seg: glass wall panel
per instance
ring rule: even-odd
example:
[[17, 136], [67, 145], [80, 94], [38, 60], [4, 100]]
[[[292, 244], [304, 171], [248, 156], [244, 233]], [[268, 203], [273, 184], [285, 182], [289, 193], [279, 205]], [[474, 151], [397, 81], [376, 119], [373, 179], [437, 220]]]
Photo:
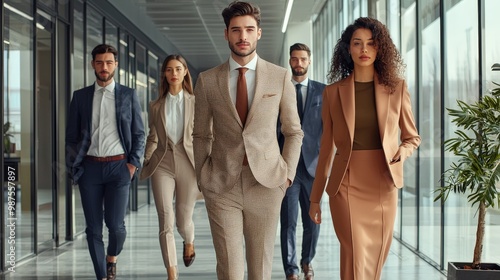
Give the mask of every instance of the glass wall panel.
[[[494, 71], [491, 70], [491, 66], [496, 63], [500, 65], [500, 38], [498, 26], [498, 11], [500, 11], [500, 1], [494, 0], [484, 0], [484, 40], [483, 44], [484, 48], [483, 56], [484, 66], [483, 74], [486, 79], [486, 83], [485, 90], [490, 90], [499, 86], [497, 85], [493, 85], [493, 82], [500, 84], [500, 70]], [[498, 262], [500, 258], [500, 251], [495, 247], [498, 237], [498, 232], [500, 232], [500, 212], [499, 207], [495, 209], [490, 209], [487, 211], [485, 240], [483, 250], [483, 261], [488, 262]], [[497, 185], [497, 190], [500, 190], [500, 182]]]
[[67, 192], [69, 183], [65, 162], [65, 143], [66, 121], [66, 110], [69, 105], [70, 95], [68, 94], [70, 77], [70, 70], [68, 62], [69, 54], [69, 26], [61, 21], [57, 21], [57, 68], [57, 73], [56, 78], [57, 82], [55, 103], [56, 137], [55, 141], [56, 145], [56, 161], [53, 167], [56, 177], [57, 190], [56, 195], [57, 211], [56, 216], [57, 234], [55, 237], [57, 246], [65, 242], [66, 239], [72, 239], [70, 235], [72, 232], [71, 224], [67, 224], [67, 217], [73, 214], [68, 207], [67, 198], [72, 194]]
[[[154, 54], [150, 52], [148, 52], [148, 77], [149, 75], [148, 82], [149, 96], [148, 100], [154, 100], [158, 98], [159, 78], [160, 80], [158, 66], [159, 62], [158, 57]], [[144, 111], [148, 108], [143, 108]]]
[[33, 15], [33, 8], [34, 8], [32, 0], [6, 0], [2, 2], [4, 2], [4, 6], [5, 8], [13, 11], [20, 12], [26, 15], [28, 15], [28, 17]]
[[[5, 244], [9, 244], [9, 248], [6, 252], [6, 268], [12, 267], [9, 262], [13, 259], [14, 263], [27, 256], [34, 253], [34, 237], [35, 231], [34, 227], [33, 172], [33, 139], [32, 135], [33, 121], [34, 72], [33, 47], [33, 17], [31, 13], [16, 9], [6, 4], [4, 8], [4, 21], [2, 26], [4, 33], [3, 42], [4, 46], [3, 85], [3, 116], [4, 122], [9, 124], [10, 145], [4, 145], [4, 164], [10, 173], [9, 181], [4, 183], [8, 190], [6, 200], [11, 202], [2, 205], [6, 225]], [[15, 5], [19, 8], [31, 1], [16, 1]]]
[[37, 2], [42, 4], [54, 10], [55, 8], [55, 0], [38, 0]]
[[[419, 4], [418, 18], [419, 22], [419, 63], [419, 90], [420, 94], [418, 106], [419, 124], [419, 133], [423, 140], [419, 150], [420, 159], [419, 174], [419, 209], [420, 213], [419, 228], [419, 250], [433, 260], [438, 261], [441, 255], [440, 250], [441, 223], [440, 206], [439, 202], [434, 203], [434, 189], [438, 186], [441, 173], [441, 138], [442, 133], [441, 120], [442, 113], [441, 90], [441, 57], [440, 28], [441, 20], [439, 16], [439, 1], [431, 0], [421, 0]], [[413, 230], [403, 234], [417, 233]], [[414, 241], [414, 237], [409, 239]]]
[[103, 17], [93, 8], [87, 5], [87, 24], [86, 28], [87, 32], [86, 36], [87, 43], [87, 47], [86, 54], [87, 58], [86, 62], [87, 66], [87, 84], [94, 83], [95, 79], [94, 71], [91, 65], [92, 56], [91, 53], [94, 47], [98, 45], [103, 43], [104, 35], [103, 30]]
[[[145, 126], [147, 126], [147, 117], [146, 113], [148, 104], [148, 83], [147, 64], [146, 50], [144, 46], [139, 43], [136, 43], [136, 61], [137, 65], [136, 78], [136, 86], [135, 88], [137, 92], [143, 113], [142, 115]], [[140, 183], [137, 187], [137, 199], [138, 207], [144, 206], [148, 201], [148, 185]]]
[[[82, 1], [74, 1], [73, 22], [72, 26], [73, 28], [73, 56], [72, 79], [73, 83], [69, 98], [70, 100], [72, 97], [72, 92], [86, 86], [85, 73], [86, 64], [84, 32], [84, 7]], [[86, 226], [81, 201], [81, 197], [79, 192], [78, 185], [72, 185], [72, 199], [73, 205], [72, 234], [75, 235], [84, 231]], [[90, 60], [86, 62], [90, 65]]]
[[[58, 16], [66, 21], [69, 20], [69, 17], [71, 5], [70, 4], [72, 1], [68, 0], [58, 0], [58, 4], [57, 2], [58, 8]], [[73, 1], [73, 2], [77, 2], [75, 1]]]
[[106, 20], [105, 27], [105, 43], [110, 45], [116, 48], [118, 48], [118, 31], [117, 27], [108, 20]]
[[498, 26], [498, 11], [500, 11], [500, 1], [494, 0], [484, 0], [484, 11], [485, 15], [484, 26], [484, 44], [483, 55], [484, 67], [483, 71], [486, 82], [486, 89], [489, 90], [495, 87], [492, 82], [500, 83], [500, 71], [491, 71], [491, 66], [496, 63], [500, 64], [500, 38]]
[[127, 86], [129, 85], [128, 80], [128, 64], [129, 58], [128, 51], [129, 53], [128, 42], [128, 36], [126, 33], [122, 32], [120, 33], [119, 48], [119, 59], [118, 64], [119, 70], [118, 81], [119, 83]]
[[136, 84], [136, 68], [135, 47], [135, 40], [132, 36], [128, 36], [128, 72], [127, 70], [128, 76], [127, 83], [129, 87], [135, 88]]
[[[446, 43], [447, 67], [445, 73], [447, 78], [446, 89], [445, 107], [457, 108], [456, 99], [471, 102], [477, 100], [481, 94], [480, 87], [482, 82], [479, 78], [479, 49], [478, 45], [479, 35], [478, 18], [479, 14], [477, 1], [471, 0], [454, 1], [446, 0]], [[445, 204], [445, 233], [444, 256], [445, 264], [450, 261], [472, 261], [477, 225], [477, 216], [476, 207], [472, 208], [463, 194], [451, 194]], [[487, 213], [483, 252], [483, 262], [494, 261], [500, 257], [500, 253], [487, 244], [493, 244], [500, 227], [499, 221], [500, 215], [499, 210], [492, 210]], [[498, 30], [489, 34], [485, 32], [483, 45], [485, 49], [484, 55], [485, 61], [492, 58], [496, 52], [498, 59]], [[487, 11], [500, 8], [498, 1], [492, 1], [485, 6], [485, 26], [490, 32], [494, 31], [491, 25], [497, 15]], [[451, 118], [444, 114], [445, 122], [447, 126], [444, 131], [446, 139], [453, 137], [456, 126], [451, 123]], [[492, 75], [491, 68], [492, 60], [488, 61], [482, 70], [487, 80]], [[452, 162], [458, 160], [449, 152], [444, 157], [446, 169]], [[459, 20], [466, 15], [470, 15], [470, 20]], [[490, 26], [486, 23], [490, 19]], [[460, 246], [453, 246], [453, 244], [460, 244]]]
[[[418, 113], [416, 104], [419, 97], [417, 90], [417, 71], [418, 67], [417, 62], [417, 42], [416, 0], [405, 0], [401, 2], [401, 42], [400, 51], [406, 66], [405, 77], [411, 97], [413, 110], [416, 118]], [[396, 235], [399, 235], [402, 240], [413, 247], [417, 247], [416, 227], [417, 223], [417, 187], [413, 185], [407, 185], [400, 191], [399, 200], [401, 207], [398, 216], [397, 226], [395, 229]], [[416, 154], [405, 162], [405, 176], [411, 176], [411, 172], [406, 169], [414, 168], [413, 163], [415, 160]], [[405, 179], [405, 184], [410, 183], [409, 179]]]
[[53, 213], [54, 207], [53, 192], [55, 189], [53, 172], [51, 163], [55, 162], [53, 140], [55, 119], [53, 114], [55, 101], [54, 100], [54, 52], [53, 35], [54, 29], [53, 18], [42, 11], [38, 10], [36, 17], [36, 71], [35, 80], [36, 84], [35, 97], [35, 105], [34, 109], [35, 115], [34, 123], [35, 151], [35, 175], [37, 214], [37, 225], [36, 229], [37, 235], [37, 253], [44, 250], [50, 249], [54, 246], [53, 241], [55, 232], [53, 231], [54, 217]]
[[371, 17], [378, 19], [380, 21], [385, 24], [386, 22], [386, 1], [388, 0], [379, 0], [375, 1], [368, 1], [368, 16]]

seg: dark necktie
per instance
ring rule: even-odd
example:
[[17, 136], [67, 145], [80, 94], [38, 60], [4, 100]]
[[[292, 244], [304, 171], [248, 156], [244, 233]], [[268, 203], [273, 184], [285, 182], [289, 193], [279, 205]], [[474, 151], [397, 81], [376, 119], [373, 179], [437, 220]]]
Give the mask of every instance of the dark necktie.
[[301, 88], [303, 86], [300, 84], [296, 84], [296, 94], [297, 104], [298, 114], [300, 118], [301, 122], [302, 121], [303, 113], [303, 104]]
[[238, 68], [239, 73], [237, 83], [236, 107], [238, 114], [243, 125], [244, 126], [245, 125], [248, 109], [248, 97], [245, 73], [248, 69], [249, 68], [242, 67]]

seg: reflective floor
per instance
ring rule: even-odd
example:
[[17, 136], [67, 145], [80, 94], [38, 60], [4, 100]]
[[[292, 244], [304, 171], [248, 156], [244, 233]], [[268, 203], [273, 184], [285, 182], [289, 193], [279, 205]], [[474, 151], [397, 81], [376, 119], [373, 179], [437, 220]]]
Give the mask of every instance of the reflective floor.
[[[123, 251], [119, 257], [117, 267], [118, 279], [166, 279], [166, 273], [161, 257], [157, 235], [158, 229], [156, 211], [154, 205], [149, 205], [129, 214], [126, 218], [128, 237]], [[18, 263], [14, 272], [0, 274], [1, 279], [41, 279], [45, 280], [54, 279], [95, 279], [91, 262], [88, 252], [85, 237], [83, 233], [74, 241], [53, 250], [48, 250], [40, 254], [35, 258]], [[176, 239], [178, 252], [180, 279], [205, 280], [212, 280], [216, 279], [215, 269], [216, 263], [204, 201], [199, 201], [196, 206], [194, 217], [196, 232], [195, 246], [196, 250], [196, 259], [193, 265], [188, 268], [184, 267], [182, 261], [182, 240], [176, 232]], [[414, 254], [394, 239], [389, 257], [384, 268], [382, 280], [444, 280], [447, 278], [433, 267]], [[315, 279], [323, 279], [328, 280], [339, 279], [339, 245], [334, 233], [328, 209], [328, 204], [323, 202], [323, 221], [316, 256], [312, 263], [315, 271]], [[281, 264], [279, 235], [276, 239], [272, 279], [285, 279]], [[301, 238], [300, 226], [297, 235]]]

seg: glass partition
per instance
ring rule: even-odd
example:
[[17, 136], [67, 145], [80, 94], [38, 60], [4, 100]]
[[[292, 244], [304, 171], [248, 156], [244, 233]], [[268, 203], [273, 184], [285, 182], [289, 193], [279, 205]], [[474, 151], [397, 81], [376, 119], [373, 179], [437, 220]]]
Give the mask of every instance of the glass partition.
[[20, 260], [34, 253], [35, 247], [34, 198], [33, 171], [34, 167], [33, 158], [33, 139], [32, 132], [34, 115], [33, 114], [34, 78], [33, 39], [34, 35], [33, 24], [34, 19], [29, 9], [25, 9], [22, 2], [16, 1], [15, 6], [4, 4], [4, 20], [3, 24], [4, 32], [3, 42], [4, 46], [3, 85], [3, 113], [4, 127], [7, 123], [9, 144], [3, 144], [4, 158], [4, 166], [8, 172], [3, 176], [10, 175], [3, 178], [7, 203], [2, 204], [5, 223], [5, 244], [10, 244], [5, 252], [7, 269]]

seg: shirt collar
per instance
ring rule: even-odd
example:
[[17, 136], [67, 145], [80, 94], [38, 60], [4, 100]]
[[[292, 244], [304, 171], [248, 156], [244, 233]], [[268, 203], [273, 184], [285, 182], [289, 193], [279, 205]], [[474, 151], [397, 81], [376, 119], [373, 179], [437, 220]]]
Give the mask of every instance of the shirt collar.
[[[307, 87], [308, 85], [309, 78], [307, 78], [303, 80], [300, 84], [303, 86]], [[292, 81], [294, 85], [294, 86], [300, 83], [298, 83], [298, 82], [292, 79]]]
[[104, 87], [99, 86], [99, 85], [96, 80], [95, 85], [95, 91], [97, 92], [103, 88], [107, 92], [112, 93], [114, 92], [115, 84], [115, 83], [114, 78], [111, 83]]
[[177, 103], [182, 101], [184, 97], [183, 90], [181, 90], [178, 94], [174, 95], [173, 95], [169, 92], [167, 95], [167, 99], [170, 101], [177, 102]]
[[245, 67], [251, 70], [256, 70], [256, 66], [258, 58], [258, 55], [255, 55], [253, 59], [250, 62], [245, 65], [239, 65], [230, 55], [229, 62], [229, 67], [230, 71], [235, 70], [238, 68], [243, 67]]

